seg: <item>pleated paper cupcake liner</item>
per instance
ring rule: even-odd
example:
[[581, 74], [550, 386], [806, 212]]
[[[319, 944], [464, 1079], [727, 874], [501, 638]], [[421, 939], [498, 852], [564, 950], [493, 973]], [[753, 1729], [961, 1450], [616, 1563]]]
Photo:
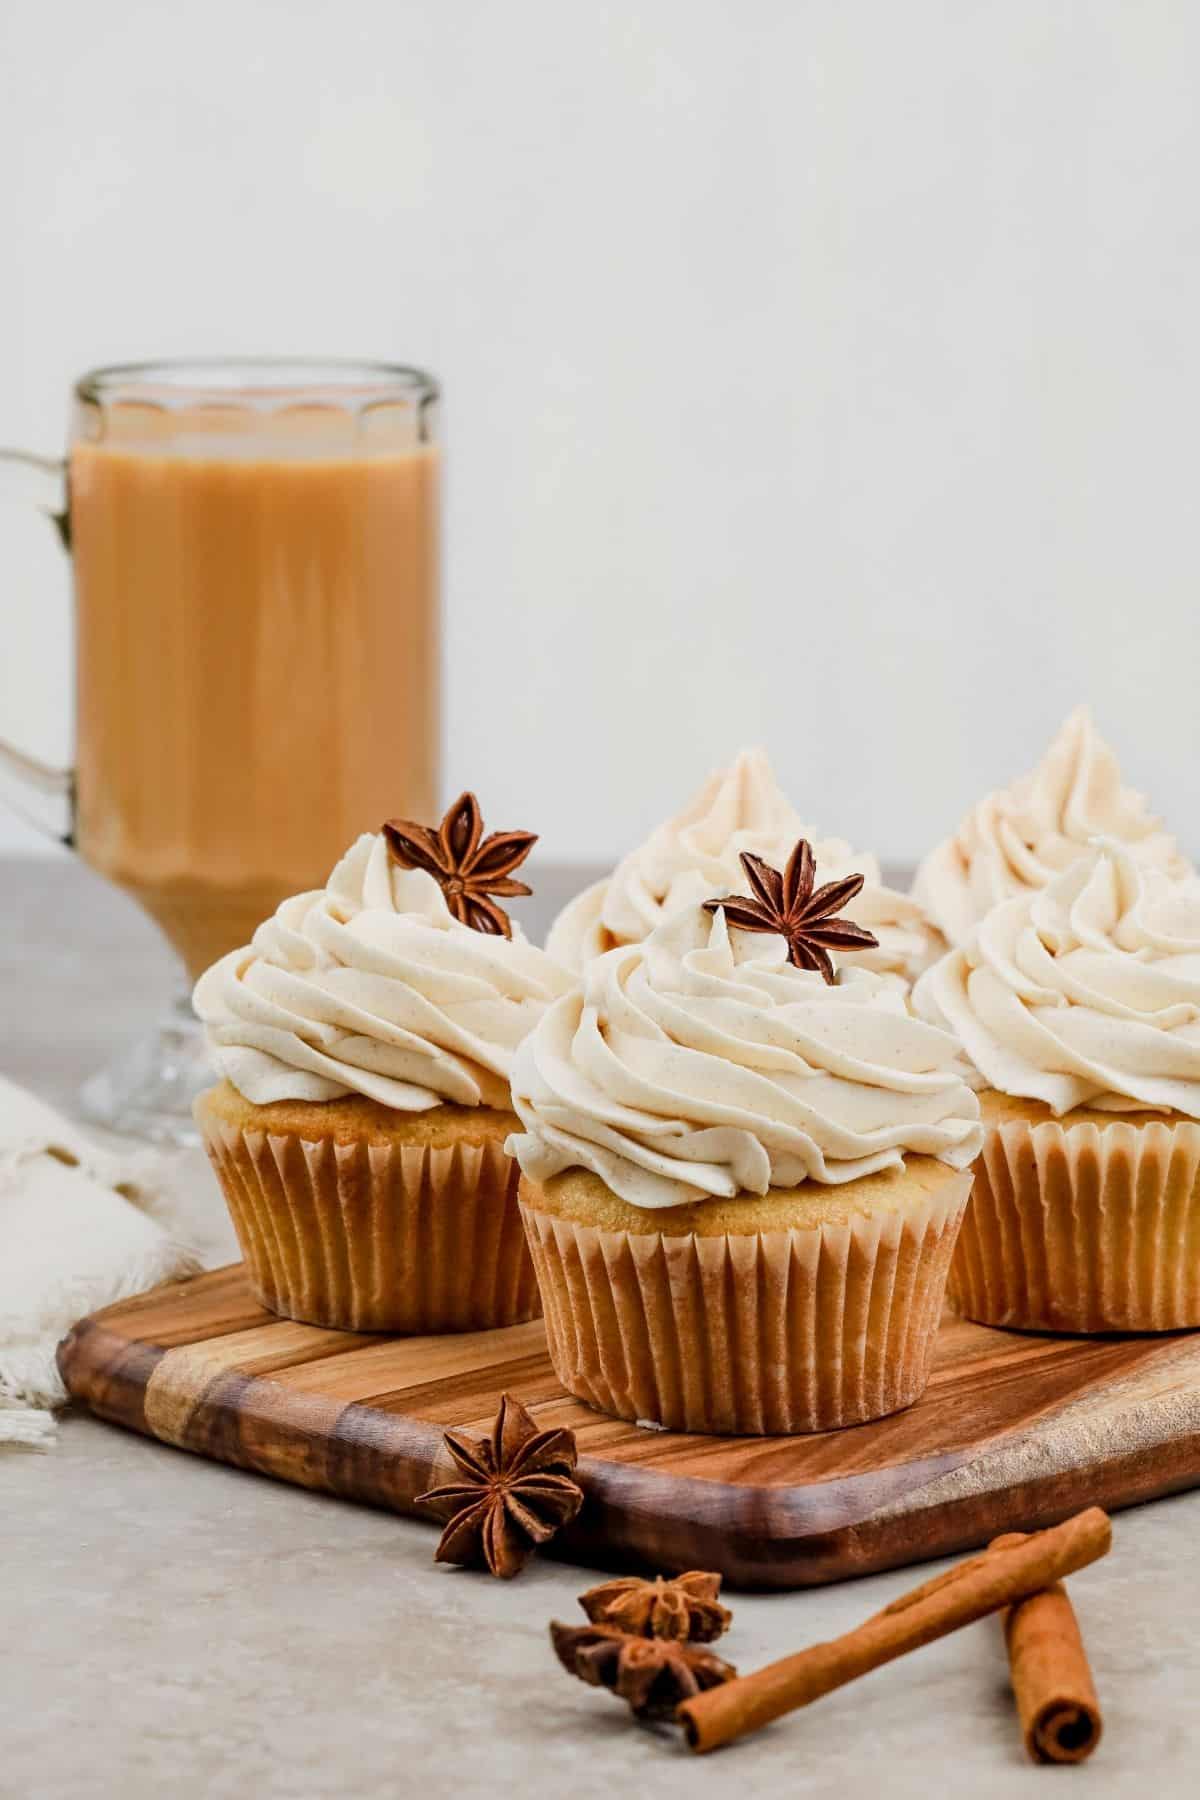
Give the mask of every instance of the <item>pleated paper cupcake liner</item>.
[[680, 1430], [724, 1434], [784, 1434], [829, 1430], [885, 1415], [914, 1403], [926, 1385], [954, 1242], [971, 1185], [966, 1173], [931, 1200], [846, 1224], [743, 1235], [671, 1236], [600, 1230], [539, 1210], [535, 1185], [522, 1183], [522, 1212], [540, 1287], [552, 1362], [559, 1380], [570, 1393], [606, 1414]]
[[949, 1290], [952, 1304], [968, 1318], [992, 1325], [1078, 1333], [1168, 1330], [1200, 1326], [1200, 1126], [1190, 1122], [1108, 1125], [1008, 1122], [991, 1129], [976, 1167], [975, 1186], [952, 1265]]
[[321, 1326], [364, 1332], [437, 1333], [507, 1326], [539, 1316], [541, 1308], [517, 1203], [518, 1169], [497, 1141], [458, 1141], [442, 1146], [360, 1142], [348, 1144], [249, 1130], [206, 1118], [200, 1123], [237, 1232], [251, 1286], [261, 1304], [279, 1315]]

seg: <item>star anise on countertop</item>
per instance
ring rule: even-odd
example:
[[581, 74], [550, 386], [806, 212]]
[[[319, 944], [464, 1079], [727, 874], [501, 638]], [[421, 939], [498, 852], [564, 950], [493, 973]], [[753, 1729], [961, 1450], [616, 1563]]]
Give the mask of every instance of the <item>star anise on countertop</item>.
[[527, 896], [533, 891], [523, 882], [512, 878], [512, 872], [523, 862], [538, 839], [536, 834], [516, 831], [494, 832], [484, 838], [482, 817], [476, 796], [467, 790], [452, 803], [437, 829], [403, 819], [390, 819], [381, 827], [393, 859], [402, 867], [420, 869], [431, 875], [440, 885], [453, 918], [481, 933], [512, 937], [510, 918], [491, 896]]
[[554, 1649], [564, 1669], [588, 1684], [607, 1688], [626, 1701], [637, 1718], [673, 1720], [679, 1703], [735, 1677], [738, 1671], [713, 1653], [669, 1639], [640, 1636], [603, 1623], [574, 1628], [554, 1621], [549, 1628]]
[[444, 1433], [444, 1442], [462, 1478], [417, 1496], [417, 1502], [448, 1508], [448, 1521], [434, 1556], [437, 1561], [485, 1567], [495, 1576], [506, 1580], [518, 1574], [533, 1553], [580, 1511], [584, 1492], [572, 1478], [578, 1460], [574, 1434], [564, 1428], [539, 1431], [525, 1407], [510, 1394], [504, 1394], [489, 1438], [474, 1440], [452, 1430]]
[[834, 985], [836, 975], [828, 950], [849, 951], [878, 947], [878, 939], [869, 930], [834, 916], [857, 895], [865, 883], [862, 874], [851, 874], [814, 890], [816, 866], [810, 842], [801, 838], [794, 849], [782, 874], [757, 856], [744, 850], [739, 857], [751, 888], [751, 896], [736, 894], [704, 902], [705, 909], [711, 912], [723, 907], [728, 923], [743, 930], [776, 933], [786, 938], [789, 962], [800, 969], [819, 972], [827, 984]]
[[712, 1642], [728, 1629], [732, 1615], [718, 1600], [722, 1580], [720, 1574], [693, 1570], [672, 1579], [658, 1577], [651, 1581], [633, 1577], [619, 1578], [599, 1585], [580, 1596], [580, 1605], [592, 1623], [610, 1625], [641, 1636], [695, 1642]]

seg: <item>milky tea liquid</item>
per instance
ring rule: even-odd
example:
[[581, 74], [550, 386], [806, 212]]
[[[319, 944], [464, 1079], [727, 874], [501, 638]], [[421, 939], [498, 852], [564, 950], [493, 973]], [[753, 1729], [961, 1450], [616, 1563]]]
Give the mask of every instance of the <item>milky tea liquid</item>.
[[244, 943], [284, 896], [321, 885], [354, 836], [393, 815], [431, 819], [437, 798], [438, 748], [437, 452], [382, 442], [346, 449], [319, 415], [267, 437], [220, 436], [209, 410], [191, 437], [173, 416], [169, 440], [156, 439], [151, 415], [71, 451], [70, 522], [77, 597], [77, 841], [84, 860], [132, 895], [163, 928], [194, 977], [217, 956]]

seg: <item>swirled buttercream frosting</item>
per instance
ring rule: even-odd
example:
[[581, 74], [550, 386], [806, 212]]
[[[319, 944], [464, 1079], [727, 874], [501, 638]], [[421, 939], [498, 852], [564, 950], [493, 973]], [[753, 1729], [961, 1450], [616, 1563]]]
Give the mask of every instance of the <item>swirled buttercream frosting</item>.
[[1037, 769], [1008, 788], [988, 795], [965, 817], [955, 834], [934, 849], [920, 865], [912, 891], [950, 944], [962, 944], [994, 906], [1028, 890], [1039, 889], [1072, 864], [1093, 839], [1100, 836], [1123, 843], [1141, 864], [1177, 877], [1189, 873], [1191, 867], [1140, 794], [1123, 786], [1115, 754], [1099, 735], [1087, 707], [1079, 707], [1066, 719]]
[[743, 750], [730, 767], [711, 776], [679, 816], [660, 825], [641, 846], [622, 859], [610, 876], [579, 893], [560, 913], [547, 939], [547, 952], [575, 970], [613, 947], [642, 942], [668, 914], [719, 894], [748, 890], [740, 855], [745, 850], [781, 867], [800, 837], [811, 840], [820, 884], [859, 872], [866, 883], [855, 903], [855, 918], [876, 935], [879, 947], [854, 953], [847, 962], [909, 980], [931, 961], [940, 945], [920, 902], [885, 885], [875, 857], [854, 851], [843, 839], [821, 838], [804, 823], [779, 788], [764, 750]]
[[648, 1209], [797, 1185], [806, 1180], [835, 1184], [901, 1164], [907, 1151], [932, 1156], [961, 1169], [970, 1165], [982, 1143], [978, 1101], [956, 1068], [957, 1047], [951, 1035], [914, 1017], [897, 985], [864, 969], [841, 969], [835, 986], [789, 964], [784, 938], [732, 929], [724, 914], [693, 906], [674, 911], [640, 944], [615, 948], [588, 964], [582, 989], [553, 1003], [517, 1053], [511, 1092], [523, 1129], [507, 1141], [526, 1175], [539, 1182], [573, 1166], [590, 1170], [626, 1201]]
[[1006, 1095], [1040, 1101], [1060, 1116], [1080, 1106], [1119, 1111], [1162, 1110], [1200, 1119], [1200, 879], [1174, 880], [1159, 869], [1147, 869], [1127, 846], [1102, 841], [1042, 889], [1000, 903], [978, 927], [965, 947], [952, 950], [921, 978], [914, 993], [914, 1007], [926, 1019], [952, 1030], [987, 1084]]
[[252, 1104], [281, 1100], [323, 1101], [358, 1093], [399, 1111], [421, 1111], [445, 1102], [508, 1108], [513, 1054], [548, 1005], [574, 987], [573, 975], [514, 930], [513, 939], [474, 930], [452, 918], [438, 883], [426, 872], [396, 866], [382, 835], [361, 836], [334, 870], [325, 888], [288, 898], [256, 932], [251, 945], [223, 957], [200, 978], [193, 995], [216, 1067]]

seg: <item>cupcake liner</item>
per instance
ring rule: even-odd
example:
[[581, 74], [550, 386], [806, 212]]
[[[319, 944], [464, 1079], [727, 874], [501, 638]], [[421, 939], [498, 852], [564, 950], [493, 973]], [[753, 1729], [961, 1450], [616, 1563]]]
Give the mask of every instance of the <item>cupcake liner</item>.
[[533, 1184], [523, 1182], [521, 1210], [541, 1291], [551, 1358], [559, 1380], [571, 1394], [610, 1415], [685, 1431], [765, 1435], [828, 1430], [885, 1415], [915, 1402], [926, 1385], [953, 1246], [971, 1184], [966, 1173], [931, 1199], [851, 1223], [743, 1235], [671, 1236], [596, 1229], [538, 1209]]
[[240, 1129], [216, 1119], [201, 1119], [204, 1136], [239, 1237], [251, 1286], [260, 1303], [276, 1314], [319, 1326], [364, 1332], [428, 1333], [476, 1330], [519, 1323], [538, 1316], [541, 1307], [516, 1201], [518, 1170], [498, 1141], [460, 1141], [440, 1146], [302, 1139], [298, 1136]]
[[1017, 1120], [998, 1125], [989, 1132], [976, 1167], [975, 1185], [952, 1265], [949, 1287], [951, 1303], [968, 1318], [991, 1325], [1067, 1332], [1160, 1331], [1200, 1326], [1200, 1126], [1194, 1123], [1032, 1124]]

